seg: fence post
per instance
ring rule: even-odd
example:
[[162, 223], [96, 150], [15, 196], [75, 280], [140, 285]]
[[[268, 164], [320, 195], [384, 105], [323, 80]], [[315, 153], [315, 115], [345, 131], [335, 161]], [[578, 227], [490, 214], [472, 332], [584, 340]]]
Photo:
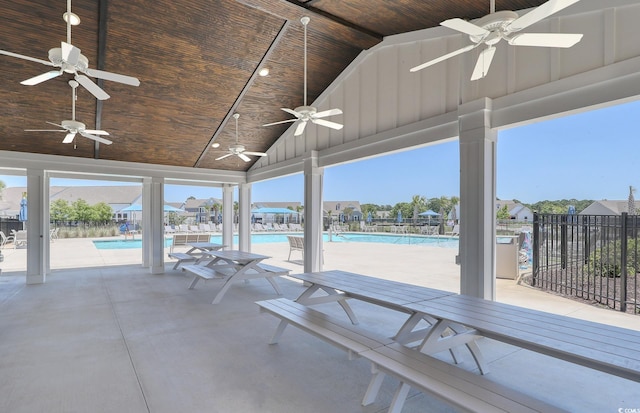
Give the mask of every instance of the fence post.
[[567, 215], [560, 215], [560, 234], [561, 240], [560, 238], [561, 258], [561, 269], [567, 269], [568, 253], [568, 245], [567, 222]]
[[621, 219], [621, 286], [620, 311], [626, 312], [627, 294], [627, 265], [628, 259], [627, 254], [628, 238], [628, 213], [624, 212], [623, 211]]
[[540, 245], [539, 222], [539, 217], [538, 213], [534, 210], [533, 217], [533, 237], [532, 270], [532, 286], [536, 286], [536, 281], [538, 276], [539, 266], [539, 251]]

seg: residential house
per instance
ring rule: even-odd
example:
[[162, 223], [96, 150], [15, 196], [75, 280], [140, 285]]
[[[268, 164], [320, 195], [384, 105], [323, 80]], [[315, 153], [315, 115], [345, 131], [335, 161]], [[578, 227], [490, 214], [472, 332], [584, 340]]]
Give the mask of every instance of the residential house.
[[196, 223], [207, 223], [212, 222], [217, 223], [221, 223], [222, 205], [222, 200], [217, 198], [198, 199], [192, 198], [187, 199], [182, 207], [186, 212], [187, 220]]
[[[628, 212], [628, 200], [602, 200], [598, 201], [595, 201], [578, 214], [580, 215], [620, 215], [624, 212]], [[636, 211], [640, 211], [640, 201], [635, 201]]]
[[335, 220], [341, 222], [356, 221], [360, 221], [363, 219], [363, 215], [359, 201], [323, 201], [323, 209], [327, 217], [330, 216]]

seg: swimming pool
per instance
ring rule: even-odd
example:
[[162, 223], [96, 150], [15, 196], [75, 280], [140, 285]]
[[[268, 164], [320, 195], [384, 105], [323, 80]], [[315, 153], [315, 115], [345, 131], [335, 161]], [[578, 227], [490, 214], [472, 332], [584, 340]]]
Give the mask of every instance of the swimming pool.
[[[458, 238], [412, 235], [344, 233], [337, 235], [333, 234], [331, 238], [331, 242], [341, 243], [350, 242], [382, 243], [410, 245], [421, 245], [442, 247], [449, 248], [458, 248]], [[141, 239], [133, 240], [94, 240], [93, 243], [97, 249], [119, 249], [142, 248], [142, 243]], [[251, 235], [251, 244], [274, 243], [288, 243], [287, 235], [293, 235], [302, 236], [302, 233], [255, 233]], [[222, 235], [212, 235], [209, 241], [215, 243], [222, 243]], [[165, 240], [165, 247], [170, 247], [172, 240], [169, 238]], [[329, 235], [324, 233], [323, 238], [324, 242], [329, 242]], [[234, 245], [238, 245], [238, 236], [236, 233], [233, 240]]]

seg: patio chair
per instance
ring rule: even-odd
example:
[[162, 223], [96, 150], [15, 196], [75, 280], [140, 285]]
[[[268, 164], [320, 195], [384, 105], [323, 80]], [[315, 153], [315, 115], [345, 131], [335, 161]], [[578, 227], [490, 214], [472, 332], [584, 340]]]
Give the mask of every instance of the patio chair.
[[14, 242], [14, 235], [6, 236], [3, 231], [0, 231], [0, 249], [4, 248], [5, 245], [10, 242]]
[[50, 241], [54, 242], [57, 238], [58, 239], [59, 228], [54, 228], [50, 230]]
[[27, 245], [27, 232], [26, 230], [22, 230], [18, 231], [12, 230], [13, 237], [14, 241], [14, 249], [18, 247], [25, 246]]

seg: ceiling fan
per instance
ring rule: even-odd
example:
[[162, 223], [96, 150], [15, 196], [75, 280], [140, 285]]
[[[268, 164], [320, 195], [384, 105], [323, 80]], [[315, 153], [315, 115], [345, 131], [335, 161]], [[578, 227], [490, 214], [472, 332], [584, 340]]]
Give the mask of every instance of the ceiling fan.
[[339, 109], [333, 109], [317, 112], [317, 108], [307, 105], [307, 28], [310, 18], [305, 16], [300, 19], [304, 27], [304, 100], [303, 105], [294, 109], [282, 108], [282, 110], [296, 117], [293, 119], [265, 124], [262, 126], [267, 126], [300, 121], [293, 135], [298, 136], [302, 135], [307, 124], [310, 121], [315, 124], [338, 130], [342, 129], [343, 125], [338, 123], [325, 120], [323, 118], [344, 113]]
[[550, 0], [522, 16], [512, 11], [503, 11], [495, 12], [495, 0], [490, 1], [490, 14], [476, 20], [472, 23], [459, 18], [450, 19], [440, 23], [441, 25], [469, 35], [472, 44], [412, 68], [409, 72], [415, 72], [483, 45], [488, 47], [480, 53], [470, 80], [475, 80], [485, 77], [488, 71], [496, 50], [495, 45], [502, 39], [506, 40], [510, 45], [567, 48], [572, 46], [579, 42], [583, 36], [582, 34], [548, 33], [517, 33], [521, 30], [581, 0]]
[[230, 146], [228, 150], [229, 153], [215, 159], [217, 161], [226, 158], [230, 156], [235, 155], [239, 157], [245, 162], [249, 162], [252, 160], [246, 155], [259, 156], [267, 156], [267, 154], [262, 152], [256, 152], [246, 151], [244, 145], [238, 143], [238, 119], [240, 115], [236, 113], [233, 116], [235, 120], [236, 124], [236, 143]]
[[49, 61], [39, 59], [7, 51], [0, 50], [0, 54], [31, 61], [58, 68], [58, 70], [53, 70], [20, 82], [24, 85], [35, 85], [54, 78], [61, 75], [66, 72], [73, 74], [75, 80], [99, 100], [104, 100], [110, 97], [106, 92], [84, 74], [93, 77], [113, 81], [138, 87], [140, 83], [138, 79], [134, 77], [88, 68], [88, 60], [85, 56], [81, 54], [81, 50], [71, 44], [71, 26], [76, 25], [80, 23], [80, 18], [71, 11], [71, 0], [67, 0], [67, 12], [62, 15], [67, 24], [67, 37], [66, 42], [62, 41], [60, 48], [53, 48], [49, 50], [48, 55]]
[[109, 135], [108, 132], [101, 130], [92, 130], [86, 129], [86, 124], [75, 120], [75, 102], [77, 98], [76, 93], [76, 89], [79, 84], [74, 80], [70, 80], [69, 83], [72, 89], [72, 120], [64, 120], [59, 124], [49, 122], [45, 122], [63, 129], [49, 130], [35, 130], [29, 129], [24, 131], [31, 132], [65, 132], [66, 134], [62, 143], [70, 143], [74, 141], [75, 137], [78, 132], [81, 136], [109, 145], [113, 143], [111, 141], [96, 135]]

